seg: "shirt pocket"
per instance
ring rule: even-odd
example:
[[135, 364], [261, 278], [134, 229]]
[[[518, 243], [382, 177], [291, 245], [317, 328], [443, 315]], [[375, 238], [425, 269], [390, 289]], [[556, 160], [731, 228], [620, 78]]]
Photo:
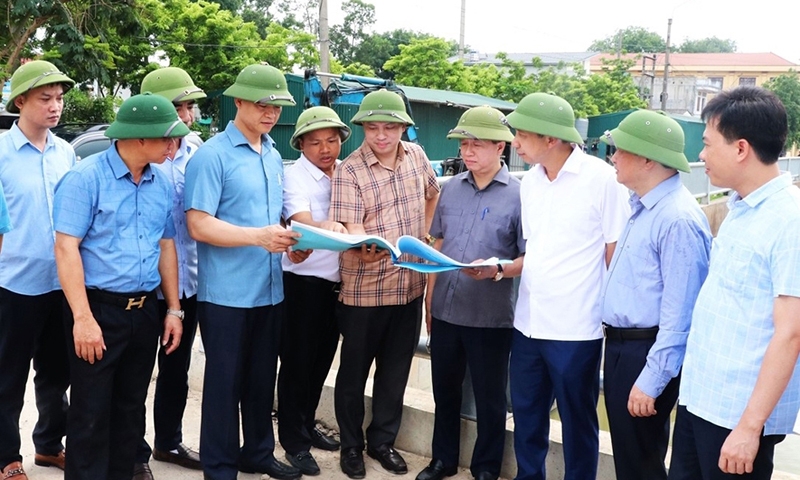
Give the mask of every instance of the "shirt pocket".
[[619, 283], [632, 289], [637, 289], [643, 282], [647, 285], [660, 282], [661, 275], [658, 254], [647, 244], [623, 245], [624, 250], [619, 257], [621, 262], [616, 268], [623, 272], [628, 272], [629, 274], [615, 276]]

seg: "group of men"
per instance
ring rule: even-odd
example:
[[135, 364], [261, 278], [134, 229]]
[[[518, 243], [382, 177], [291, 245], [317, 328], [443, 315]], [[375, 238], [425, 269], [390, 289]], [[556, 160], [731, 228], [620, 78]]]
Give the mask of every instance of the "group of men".
[[[409, 469], [394, 445], [400, 428], [404, 391], [425, 312], [436, 406], [431, 462], [416, 479], [437, 480], [456, 474], [459, 462], [461, 386], [468, 366], [476, 399], [478, 435], [469, 470], [476, 480], [497, 480], [502, 465], [508, 377], [510, 382], [518, 479], [545, 479], [551, 408], [556, 400], [563, 431], [566, 479], [595, 479], [597, 470], [599, 373], [605, 336], [605, 394], [617, 474], [620, 479], [770, 478], [774, 446], [791, 430], [800, 400], [800, 193], [776, 166], [787, 132], [786, 111], [766, 90], [744, 87], [720, 94], [706, 106], [703, 158], [712, 183], [735, 190], [712, 250], [708, 222], [677, 173], [689, 170], [681, 125], [660, 112], [636, 111], [601, 139], [616, 148], [612, 167], [582, 151], [572, 108], [563, 98], [539, 92], [528, 95], [508, 117], [488, 106], [468, 109], [447, 136], [458, 141], [466, 170], [440, 187], [422, 147], [401, 139], [411, 120], [401, 96], [386, 89], [367, 94], [351, 122], [363, 128], [364, 143], [343, 161], [337, 160], [351, 129], [329, 107], [311, 107], [300, 114], [290, 143], [302, 156], [287, 170], [270, 134], [284, 107], [295, 105], [282, 72], [267, 65], [247, 65], [224, 93], [235, 100], [236, 118], [205, 144], [189, 134], [195, 101], [206, 96], [183, 70], [169, 66], [148, 74], [139, 94], [125, 101], [105, 135], [115, 140], [109, 150], [76, 163], [71, 147], [48, 131], [60, 120], [64, 92], [75, 83], [46, 61], [31, 61], [14, 72], [9, 109], [21, 117], [0, 140], [0, 386], [0, 479], [27, 480], [20, 458], [19, 419], [31, 358], [39, 419], [34, 430], [35, 464], [65, 469], [65, 479], [152, 480], [148, 457], [202, 470], [205, 479], [230, 480], [242, 471], [288, 480], [321, 473], [311, 449], [340, 450], [340, 470], [352, 479], [365, 478], [364, 451], [390, 473], [405, 474]], [[370, 244], [341, 253], [294, 250], [293, 221], [344, 233], [380, 235], [392, 243], [405, 234], [423, 239], [453, 259], [468, 263], [495, 257], [512, 261], [428, 275], [393, 266], [388, 252]], [[199, 324], [206, 356], [199, 454], [183, 444], [181, 430], [192, 342]], [[317, 428], [314, 412], [341, 335], [341, 352], [333, 399], [341, 443]], [[145, 440], [145, 397], [156, 359], [160, 368], [155, 392], [153, 449]], [[520, 182], [508, 172], [502, 158], [509, 142], [531, 167]], [[288, 464], [275, 459], [271, 414], [277, 382], [278, 433]], [[670, 414], [677, 400], [679, 404], [670, 472], [665, 467]], [[364, 390], [374, 362], [372, 419], [364, 432]], [[522, 276], [516, 301], [512, 277]]]

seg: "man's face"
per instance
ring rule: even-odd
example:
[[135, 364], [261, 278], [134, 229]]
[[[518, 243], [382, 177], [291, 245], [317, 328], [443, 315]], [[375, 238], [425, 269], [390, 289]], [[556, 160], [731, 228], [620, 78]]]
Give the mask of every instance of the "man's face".
[[246, 129], [254, 133], [265, 134], [269, 133], [277, 123], [281, 113], [282, 107], [274, 105], [269, 105], [251, 102], [237, 98], [235, 102], [238, 108], [237, 119], [241, 119], [242, 123]]
[[616, 171], [617, 177], [617, 181], [632, 190], [636, 190], [640, 177], [644, 171], [643, 168], [646, 162], [644, 157], [619, 149], [617, 149], [611, 159]]
[[732, 187], [732, 178], [736, 171], [736, 160], [739, 152], [737, 142], [728, 142], [724, 137], [717, 129], [718, 123], [716, 119], [712, 119], [707, 122], [703, 135], [703, 139], [704, 147], [698, 157], [705, 162], [706, 172], [712, 184], [719, 187]]
[[523, 160], [527, 164], [532, 165], [540, 163], [542, 158], [548, 150], [547, 145], [547, 137], [543, 137], [535, 133], [521, 130], [517, 130], [511, 145], [516, 149], [517, 153]]
[[396, 152], [405, 128], [404, 124], [388, 122], [363, 122], [363, 129], [366, 143], [378, 157]]
[[173, 103], [180, 119], [187, 127], [191, 127], [194, 122], [194, 107], [196, 102], [193, 100], [188, 101]]
[[299, 140], [299, 145], [300, 149], [308, 160], [324, 172], [330, 175], [334, 169], [336, 160], [340, 154], [341, 144], [341, 139], [339, 129], [335, 128], [326, 128], [309, 132], [303, 135]]
[[20, 116], [27, 122], [40, 128], [50, 128], [55, 127], [58, 123], [63, 110], [63, 99], [64, 89], [61, 84], [50, 84], [35, 88], [16, 98], [15, 103], [20, 111]]
[[167, 158], [173, 158], [177, 145], [180, 141], [180, 137], [176, 138], [168, 138], [142, 139], [142, 151], [146, 156], [150, 163], [162, 164]]
[[460, 143], [461, 156], [466, 167], [474, 174], [489, 174], [494, 173], [499, 166], [502, 153], [505, 143], [503, 142], [494, 142], [486, 140], [468, 139], [462, 139]]

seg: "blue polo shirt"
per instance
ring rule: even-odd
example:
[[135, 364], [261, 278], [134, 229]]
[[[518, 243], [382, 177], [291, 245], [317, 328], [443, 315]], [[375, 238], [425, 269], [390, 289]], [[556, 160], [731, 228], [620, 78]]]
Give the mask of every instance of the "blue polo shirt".
[[54, 189], [59, 180], [75, 163], [75, 155], [71, 145], [48, 132], [45, 146], [43, 151], [32, 145], [15, 123], [10, 130], [0, 135], [0, 182], [3, 186], [9, 217], [15, 229], [4, 236], [2, 250], [0, 254], [0, 287], [21, 295], [36, 296], [60, 289], [54, 254], [54, 234], [52, 217]]
[[12, 225], [8, 213], [7, 204], [6, 204], [4, 192], [2, 188], [2, 184], [0, 184], [0, 234], [4, 234], [8, 232], [12, 229]]
[[84, 159], [65, 175], [56, 187], [54, 206], [54, 223], [56, 231], [81, 239], [80, 251], [84, 269], [86, 287], [121, 293], [130, 293], [154, 290], [161, 283], [158, 268], [161, 238], [174, 238], [175, 232], [171, 216], [172, 190], [166, 177], [149, 166], [145, 168], [138, 185], [134, 183], [131, 173], [120, 157], [114, 143], [105, 151]]
[[[282, 158], [269, 135], [262, 135], [261, 154], [253, 150], [244, 136], [231, 121], [224, 132], [215, 135], [200, 148], [187, 165], [185, 188], [185, 208], [204, 212], [230, 224], [243, 227], [262, 227], [279, 223], [283, 198], [282, 182], [283, 170]], [[279, 304], [283, 299], [281, 254], [272, 254], [260, 247], [218, 247], [198, 241], [198, 300], [228, 307], [247, 308]]]

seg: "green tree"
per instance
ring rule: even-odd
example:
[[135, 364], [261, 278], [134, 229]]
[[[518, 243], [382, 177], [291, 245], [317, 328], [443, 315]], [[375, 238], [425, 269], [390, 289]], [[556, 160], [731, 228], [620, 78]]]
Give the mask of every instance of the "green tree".
[[384, 64], [383, 69], [392, 73], [395, 80], [401, 84], [426, 88], [471, 92], [471, 87], [465, 66], [460, 60], [452, 63], [448, 60], [451, 49], [450, 45], [446, 40], [435, 37], [421, 39], [413, 39], [409, 45], [400, 45], [400, 54], [392, 57]]
[[603, 73], [592, 74], [586, 81], [586, 90], [597, 110], [596, 113], [589, 113], [592, 115], [610, 113], [636, 108], [647, 108], [647, 102], [640, 98], [638, 88], [627, 70], [635, 64], [635, 60], [615, 59], [611, 60], [604, 60], [602, 69]]
[[800, 145], [800, 78], [796, 70], [790, 70], [790, 72], [785, 74], [780, 75], [767, 82], [764, 87], [774, 92], [776, 96], [780, 99], [787, 111], [789, 132], [786, 142], [787, 146], [796, 145]]
[[532, 78], [528, 76], [523, 62], [511, 60], [504, 51], [497, 54], [497, 58], [501, 60], [501, 65], [499, 69], [499, 77], [496, 92], [497, 98], [508, 101], [514, 102], [518, 102], [528, 94], [534, 91], [534, 86]]
[[73, 88], [66, 93], [64, 97], [64, 107], [61, 119], [61, 123], [111, 123], [114, 119], [115, 115], [114, 110], [114, 97], [110, 96], [102, 97], [93, 96], [84, 91], [79, 88]]
[[366, 36], [353, 52], [352, 61], [362, 63], [368, 65], [382, 78], [390, 78], [390, 73], [383, 70], [383, 66], [388, 59], [400, 53], [400, 45], [409, 45], [413, 39], [419, 39], [430, 38], [432, 35], [401, 29], [397, 29], [389, 32], [375, 33]]
[[57, 0], [0, 0], [0, 12], [4, 13], [4, 29], [0, 29], [0, 77], [5, 80], [20, 64], [21, 58], [31, 56], [31, 48], [30, 41], [38, 30], [46, 26], [51, 22], [60, 22], [69, 23], [69, 12], [64, 4]]
[[369, 77], [375, 77], [376, 75], [370, 66], [359, 62], [352, 63], [345, 66], [335, 58], [331, 59], [330, 73], [339, 74], [348, 74]]
[[606, 53], [615, 52], [620, 48], [620, 35], [621, 37], [621, 48], [624, 53], [639, 53], [646, 52], [651, 53], [664, 52], [666, 48], [666, 41], [658, 34], [641, 27], [630, 26], [612, 35], [594, 41], [588, 48], [589, 51], [604, 52]]
[[330, 30], [330, 52], [344, 64], [352, 63], [357, 49], [368, 35], [367, 31], [375, 24], [375, 8], [372, 4], [359, 0], [347, 0], [341, 5], [345, 15], [342, 25], [333, 25]]
[[721, 39], [715, 36], [697, 40], [685, 39], [678, 49], [679, 52], [684, 53], [732, 53], [736, 52], [736, 41], [729, 39]]

